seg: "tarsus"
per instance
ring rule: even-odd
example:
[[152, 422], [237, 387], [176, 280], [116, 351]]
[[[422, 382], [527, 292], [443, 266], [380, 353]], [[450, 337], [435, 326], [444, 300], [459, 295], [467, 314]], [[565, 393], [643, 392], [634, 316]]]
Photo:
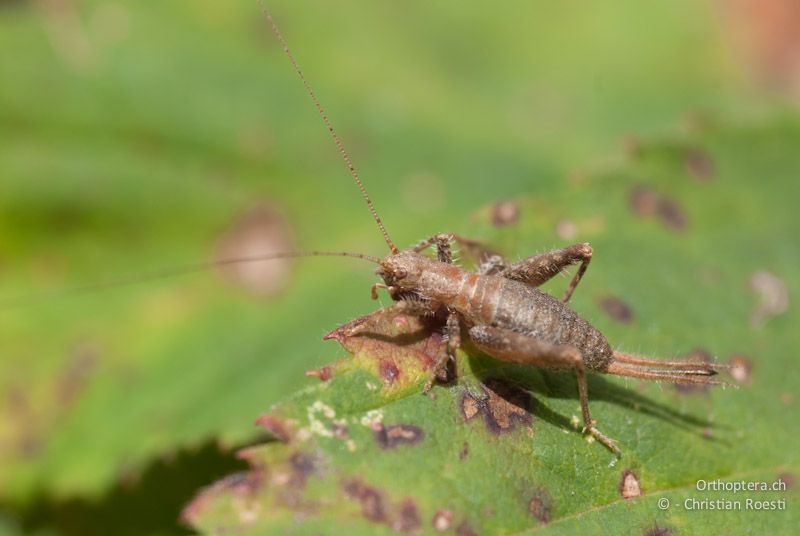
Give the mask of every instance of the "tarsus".
[[263, 1], [258, 0], [263, 13], [269, 22], [273, 32], [280, 43], [292, 66], [299, 77], [306, 91], [312, 100], [319, 113], [337, 148], [368, 206], [371, 213], [392, 253], [397, 254], [399, 250], [390, 238], [351, 160], [334, 128], [315, 93], [305, 77], [287, 44], [282, 34]]

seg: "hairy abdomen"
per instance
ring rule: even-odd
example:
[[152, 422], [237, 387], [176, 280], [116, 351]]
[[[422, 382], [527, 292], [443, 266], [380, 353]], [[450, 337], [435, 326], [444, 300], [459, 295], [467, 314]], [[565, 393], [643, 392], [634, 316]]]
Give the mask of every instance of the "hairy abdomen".
[[476, 292], [470, 304], [475, 321], [529, 335], [550, 344], [571, 345], [581, 351], [586, 367], [591, 370], [604, 371], [612, 359], [613, 352], [605, 336], [563, 303], [537, 289], [523, 283], [494, 276], [483, 276], [477, 285]]

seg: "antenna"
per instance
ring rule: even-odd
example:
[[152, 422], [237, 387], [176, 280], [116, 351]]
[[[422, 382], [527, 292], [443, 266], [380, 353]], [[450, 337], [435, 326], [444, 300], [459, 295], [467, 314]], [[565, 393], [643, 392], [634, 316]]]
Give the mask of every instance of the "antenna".
[[299, 77], [306, 91], [311, 98], [347, 167], [361, 192], [368, 206], [371, 213], [392, 253], [397, 254], [399, 250], [390, 238], [361, 180], [341, 140], [337, 134], [315, 93], [307, 81], [277, 25], [262, 0], [258, 1], [264, 15], [270, 24], [273, 32], [278, 40], [291, 63], [293, 68]]
[[306, 251], [308, 252], [279, 252], [256, 255], [199, 262], [157, 271], [142, 275], [79, 286], [55, 292], [45, 292], [35, 295], [14, 299], [0, 300], [0, 312], [7, 310], [30, 306], [56, 298], [64, 298], [80, 296], [84, 294], [124, 286], [128, 286], [165, 278], [180, 276], [203, 271], [213, 268], [243, 263], [265, 261], [283, 258], [314, 257], [347, 257], [359, 259], [377, 264], [381, 263], [379, 258], [370, 255], [348, 252]]
[[[332, 257], [349, 257], [380, 264], [381, 259], [370, 255], [348, 252], [302, 251], [269, 253], [246, 257], [230, 258], [199, 262], [157, 271], [141, 275], [78, 286], [55, 292], [42, 292], [36, 295], [19, 298], [0, 299], [0, 313], [4, 311], [33, 305], [54, 298], [64, 298], [75, 297], [88, 293], [119, 287], [144, 283], [154, 280], [199, 272], [213, 268], [241, 263], [256, 262], [282, 258], [315, 257], [325, 256]], [[305, 78], [280, 31], [262, 0], [257, 0], [263, 13], [269, 22], [274, 33], [313, 102], [360, 191], [392, 254], [398, 254], [399, 250], [390, 238], [350, 158], [315, 93]]]

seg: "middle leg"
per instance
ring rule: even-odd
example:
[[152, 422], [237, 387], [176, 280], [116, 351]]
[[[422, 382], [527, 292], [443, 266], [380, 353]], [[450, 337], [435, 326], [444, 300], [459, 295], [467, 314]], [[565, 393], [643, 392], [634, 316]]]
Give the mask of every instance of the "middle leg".
[[585, 273], [592, 258], [593, 251], [589, 243], [581, 243], [564, 248], [550, 251], [524, 259], [502, 270], [499, 275], [511, 279], [523, 282], [536, 287], [544, 283], [570, 266], [579, 262], [582, 263], [571, 281], [563, 299], [564, 304], [569, 301], [577, 285]]
[[433, 373], [426, 383], [423, 389], [423, 393], [427, 393], [432, 388], [433, 384], [437, 379], [441, 381], [447, 381], [446, 374], [448, 362], [456, 363], [456, 353], [461, 343], [460, 323], [456, 313], [451, 312], [448, 316], [444, 329], [444, 336], [446, 343], [446, 349], [439, 357], [433, 369]]
[[[448, 362], [456, 363], [456, 353], [461, 344], [461, 328], [458, 316], [455, 312], [449, 312], [444, 327], [443, 335], [446, 345], [437, 358], [430, 377], [423, 388], [423, 393], [427, 393], [432, 387], [436, 380], [445, 381]], [[413, 300], [401, 300], [388, 308], [382, 309], [372, 314], [373, 317], [378, 316], [382, 318], [390, 319], [401, 315], [422, 316], [432, 316], [436, 314], [439, 305], [433, 302], [429, 302]], [[347, 330], [346, 335], [350, 337], [363, 334], [366, 328], [364, 324], [359, 324]]]

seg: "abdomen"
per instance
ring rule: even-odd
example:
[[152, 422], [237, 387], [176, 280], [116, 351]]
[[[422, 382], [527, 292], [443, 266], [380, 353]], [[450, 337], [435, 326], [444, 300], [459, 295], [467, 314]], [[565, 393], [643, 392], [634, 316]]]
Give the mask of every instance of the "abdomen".
[[585, 320], [563, 303], [533, 287], [520, 282], [494, 276], [482, 276], [492, 281], [485, 281], [488, 287], [493, 287], [497, 293], [491, 307], [482, 307], [476, 308], [485, 313], [479, 321], [494, 326], [508, 329], [534, 337], [542, 341], [552, 344], [575, 346], [582, 353], [585, 365], [589, 370], [602, 371], [606, 369], [612, 358], [613, 352], [605, 336]]

